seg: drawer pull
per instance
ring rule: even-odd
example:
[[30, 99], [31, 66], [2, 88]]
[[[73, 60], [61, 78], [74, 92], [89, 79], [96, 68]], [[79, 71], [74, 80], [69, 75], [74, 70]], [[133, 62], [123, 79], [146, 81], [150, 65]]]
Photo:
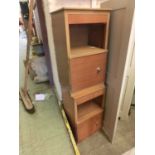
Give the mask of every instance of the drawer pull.
[[98, 124], [100, 123], [96, 122], [96, 126], [100, 125]]
[[100, 73], [101, 72], [101, 68], [99, 67], [96, 68], [97, 73]]

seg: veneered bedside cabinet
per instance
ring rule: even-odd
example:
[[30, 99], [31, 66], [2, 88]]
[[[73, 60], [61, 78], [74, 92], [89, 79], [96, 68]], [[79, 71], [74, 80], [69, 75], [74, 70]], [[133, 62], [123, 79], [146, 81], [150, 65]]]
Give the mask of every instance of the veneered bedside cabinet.
[[56, 54], [59, 78], [61, 84], [63, 104], [65, 111], [67, 115], [77, 142], [79, 142], [91, 135], [102, 127], [104, 109], [103, 108], [103, 100], [105, 92], [105, 86], [104, 86], [106, 70], [107, 56], [108, 33], [110, 16], [110, 10], [90, 9], [83, 9], [63, 8], [51, 13], [52, 19], [52, 24]]

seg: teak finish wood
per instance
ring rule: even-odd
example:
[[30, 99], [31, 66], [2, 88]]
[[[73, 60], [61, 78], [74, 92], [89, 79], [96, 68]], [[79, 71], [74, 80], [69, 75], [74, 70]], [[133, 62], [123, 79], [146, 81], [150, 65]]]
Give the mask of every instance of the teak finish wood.
[[73, 13], [75, 14], [69, 14], [68, 17], [68, 24], [81, 24], [96, 23], [106, 23], [108, 19], [108, 17], [106, 13], [102, 13], [102, 14], [95, 13], [85, 14], [86, 13], [77, 14]]
[[[96, 85], [105, 81], [105, 77], [106, 61], [107, 53], [100, 53], [102, 54], [90, 55], [92, 56], [83, 57], [72, 59], [70, 61], [70, 72], [71, 88], [72, 92], [74, 92], [85, 88], [90, 87], [94, 85]], [[100, 71], [96, 70], [99, 69]]]
[[54, 39], [55, 48], [56, 52], [56, 56], [58, 68], [59, 79], [62, 87], [66, 87], [66, 86], [70, 85], [69, 78], [69, 66], [68, 62], [67, 47], [67, 42], [66, 38], [67, 36], [65, 26], [65, 17], [63, 12], [58, 12], [52, 16], [52, 22]]
[[[108, 10], [100, 10], [99, 8], [97, 12], [93, 11], [95, 10], [87, 9], [89, 10], [85, 9], [80, 9], [78, 12], [78, 9], [72, 10], [74, 9], [62, 9], [62, 13], [63, 11], [65, 16], [66, 29], [66, 33], [67, 45], [68, 49], [67, 51], [70, 58], [71, 56], [70, 48], [72, 47], [70, 41], [70, 25], [80, 24], [82, 25], [85, 24], [97, 24], [102, 23], [106, 24], [105, 33], [104, 39], [106, 40], [103, 41], [104, 47], [104, 49], [107, 49], [107, 45], [108, 39], [109, 28], [110, 14]], [[106, 21], [104, 17], [104, 21], [97, 22], [97, 20], [95, 23], [95, 20], [91, 22], [92, 21], [88, 21], [84, 23], [83, 23], [79, 21], [79, 23], [72, 23], [72, 24], [69, 22], [69, 18], [67, 18], [71, 15], [80, 15], [82, 19], [83, 14], [86, 18], [90, 16], [91, 17], [90, 15], [94, 16], [94, 14], [99, 16], [104, 15], [106, 17]], [[53, 15], [57, 13], [58, 12], [54, 12]], [[80, 33], [80, 35], [83, 35], [83, 33]], [[79, 43], [80, 41], [82, 39], [79, 39]], [[97, 40], [97, 37], [96, 38]]]
[[63, 100], [64, 108], [67, 113], [68, 117], [69, 115], [70, 121], [72, 124], [73, 125], [75, 125], [75, 122], [77, 122], [77, 107], [75, 103], [73, 98], [70, 96], [69, 89], [66, 88], [65, 90], [63, 87], [62, 93], [63, 97], [62, 95]]
[[102, 111], [103, 113], [103, 110], [99, 105], [92, 101], [89, 101], [85, 103], [79, 106], [78, 105], [77, 111], [78, 109], [78, 117], [77, 117], [78, 119], [77, 122], [78, 120], [77, 124], [79, 124], [83, 122], [84, 122], [97, 114], [101, 113]]
[[83, 104], [83, 103], [99, 96], [104, 95], [105, 91], [105, 87], [104, 84], [100, 84], [84, 89], [81, 90], [73, 93], [71, 93], [71, 97], [74, 99], [76, 104], [78, 105]]
[[101, 10], [97, 9], [76, 9], [70, 8], [64, 9], [64, 8], [52, 13], [52, 21], [54, 40], [58, 70], [59, 78], [61, 84], [62, 90], [62, 96], [63, 104], [64, 108], [69, 120], [73, 131], [76, 138], [77, 142], [79, 142], [84, 139], [98, 130], [102, 127], [103, 111], [102, 104], [105, 92], [105, 87], [104, 85], [106, 69], [107, 53], [108, 52], [107, 48], [108, 36], [109, 22], [110, 16], [109, 9]]
[[99, 113], [101, 114], [98, 114], [95, 116], [82, 123], [77, 126], [76, 133], [76, 137], [78, 142], [82, 141], [82, 140], [91, 135], [98, 130], [101, 129], [102, 125], [102, 121], [103, 117], [102, 119], [103, 115], [102, 116], [103, 112]]

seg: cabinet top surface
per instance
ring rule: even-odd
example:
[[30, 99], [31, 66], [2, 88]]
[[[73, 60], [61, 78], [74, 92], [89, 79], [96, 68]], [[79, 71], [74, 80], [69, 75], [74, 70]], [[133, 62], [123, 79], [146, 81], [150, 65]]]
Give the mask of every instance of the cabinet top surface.
[[113, 9], [109, 8], [105, 8], [103, 9], [97, 8], [72, 8], [62, 7], [64, 8], [60, 8], [56, 10], [51, 12], [51, 13], [55, 13], [63, 11], [67, 10], [65, 11], [109, 11]]

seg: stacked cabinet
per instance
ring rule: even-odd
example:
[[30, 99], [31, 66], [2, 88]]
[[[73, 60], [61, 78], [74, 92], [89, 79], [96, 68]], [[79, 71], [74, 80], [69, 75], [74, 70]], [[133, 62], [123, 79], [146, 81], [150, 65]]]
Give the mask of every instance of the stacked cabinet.
[[79, 142], [92, 134], [98, 130], [101, 129], [103, 120], [103, 114], [104, 110], [103, 106], [103, 102], [105, 91], [105, 84], [104, 86], [105, 79], [107, 58], [107, 54], [108, 34], [110, 14], [109, 10], [91, 9], [79, 9], [63, 8], [52, 13], [52, 25], [53, 33], [56, 55], [59, 78], [61, 84], [62, 92], [62, 100], [64, 108], [69, 120], [74, 134], [77, 141]]

